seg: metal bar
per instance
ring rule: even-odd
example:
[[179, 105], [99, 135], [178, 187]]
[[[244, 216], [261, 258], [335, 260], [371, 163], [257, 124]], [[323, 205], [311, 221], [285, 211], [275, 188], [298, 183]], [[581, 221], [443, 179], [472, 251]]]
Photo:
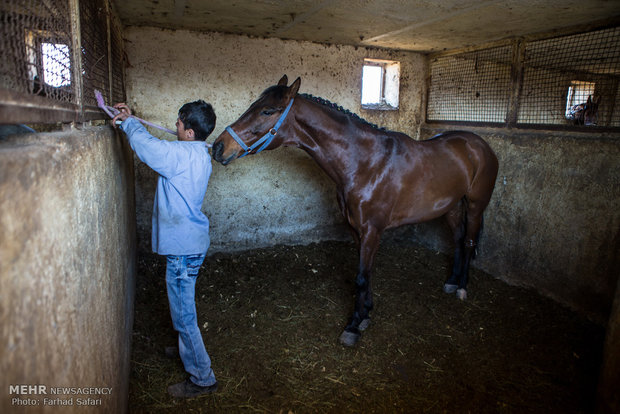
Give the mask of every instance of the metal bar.
[[80, 112], [80, 116], [78, 122], [81, 122], [82, 117], [83, 93], [82, 65], [81, 40], [80, 9], [79, 4], [79, 0], [69, 0], [70, 9], [70, 13], [72, 36], [72, 56], [73, 72], [72, 70], [73, 79], [72, 83], [75, 91], [75, 100]]
[[[605, 96], [602, 98], [608, 102], [609, 102], [610, 107], [608, 111], [607, 112], [607, 116], [605, 120], [605, 125], [609, 125], [612, 123], [613, 113], [614, 115], [616, 108], [615, 110], [617, 96], [609, 97]], [[618, 78], [614, 78], [610, 90], [617, 91], [619, 86], [620, 81]]]
[[109, 99], [111, 100], [113, 96], [113, 61], [112, 50], [111, 19], [111, 15], [110, 4], [109, 0], [104, 0], [106, 8], [106, 17], [107, 39], [108, 63], [108, 73]]
[[[522, 123], [510, 127], [510, 128], [519, 130], [523, 129], [528, 130], [544, 130], [555, 131], [578, 132], [586, 132], [615, 133], [620, 132], [620, 127], [583, 126], [579, 126], [566, 124], [544, 124]], [[506, 128], [506, 124], [504, 123], [479, 122], [475, 121], [461, 121], [427, 120], [425, 124], [436, 128], [444, 126], [449, 127], [459, 126], [472, 127]]]
[[523, 78], [523, 74], [525, 54], [525, 42], [519, 39], [513, 42], [511, 75], [511, 79], [510, 83], [512, 87], [510, 91], [508, 110], [506, 116], [506, 122], [507, 126], [512, 126], [516, 124], [518, 119], [519, 104]]

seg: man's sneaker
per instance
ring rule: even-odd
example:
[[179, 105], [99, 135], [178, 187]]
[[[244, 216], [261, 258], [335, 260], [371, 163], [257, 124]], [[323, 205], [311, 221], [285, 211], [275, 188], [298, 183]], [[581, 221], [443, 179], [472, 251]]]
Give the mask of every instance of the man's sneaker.
[[172, 396], [178, 398], [193, 398], [204, 394], [211, 393], [215, 392], [218, 387], [217, 381], [213, 384], [209, 386], [199, 386], [195, 384], [188, 378], [184, 381], [180, 383], [175, 384], [168, 387], [168, 393]]

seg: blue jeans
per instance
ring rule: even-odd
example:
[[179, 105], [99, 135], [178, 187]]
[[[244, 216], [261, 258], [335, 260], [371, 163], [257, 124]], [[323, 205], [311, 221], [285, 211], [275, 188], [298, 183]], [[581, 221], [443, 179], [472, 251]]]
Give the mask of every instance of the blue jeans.
[[190, 380], [198, 386], [209, 386], [215, 383], [216, 381], [211, 365], [210, 357], [206, 351], [198, 325], [195, 301], [195, 285], [200, 267], [205, 258], [205, 254], [183, 256], [167, 256], [166, 282], [173, 327], [179, 334], [179, 353], [186, 371], [190, 374]]

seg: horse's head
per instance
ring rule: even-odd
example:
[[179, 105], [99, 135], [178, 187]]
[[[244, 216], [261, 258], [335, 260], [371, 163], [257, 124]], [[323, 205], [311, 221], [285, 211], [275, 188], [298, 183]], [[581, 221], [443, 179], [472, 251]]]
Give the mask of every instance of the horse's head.
[[584, 125], [589, 126], [597, 124], [597, 119], [598, 107], [601, 99], [600, 96], [594, 98], [590, 95], [585, 103], [578, 104], [571, 107], [567, 115], [567, 119], [571, 120], [574, 124], [579, 125]]
[[246, 110], [244, 114], [222, 132], [215, 141], [213, 145], [213, 155], [215, 160], [225, 165], [245, 155], [257, 153], [265, 149], [273, 149], [282, 144], [282, 138], [277, 131], [285, 121], [300, 86], [300, 78], [295, 79], [291, 86], [287, 86], [288, 79], [285, 74], [276, 85], [266, 89], [258, 99]]
[[584, 106], [583, 115], [583, 125], [597, 125], [597, 116], [598, 108], [600, 100], [600, 95], [597, 99], [596, 96], [593, 100], [592, 96], [589, 96], [587, 101]]

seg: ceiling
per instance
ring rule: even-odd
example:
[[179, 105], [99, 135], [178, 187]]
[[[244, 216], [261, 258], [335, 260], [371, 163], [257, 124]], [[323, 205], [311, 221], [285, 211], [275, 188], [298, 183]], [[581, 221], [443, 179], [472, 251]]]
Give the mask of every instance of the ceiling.
[[113, 0], [124, 25], [151, 26], [160, 28], [229, 33], [259, 37], [301, 40], [322, 43], [386, 48], [424, 52], [436, 52], [480, 45], [504, 39], [542, 33], [565, 32], [567, 28], [582, 27], [620, 21], [620, 0], [443, 0], [439, 1], [401, 0]]

